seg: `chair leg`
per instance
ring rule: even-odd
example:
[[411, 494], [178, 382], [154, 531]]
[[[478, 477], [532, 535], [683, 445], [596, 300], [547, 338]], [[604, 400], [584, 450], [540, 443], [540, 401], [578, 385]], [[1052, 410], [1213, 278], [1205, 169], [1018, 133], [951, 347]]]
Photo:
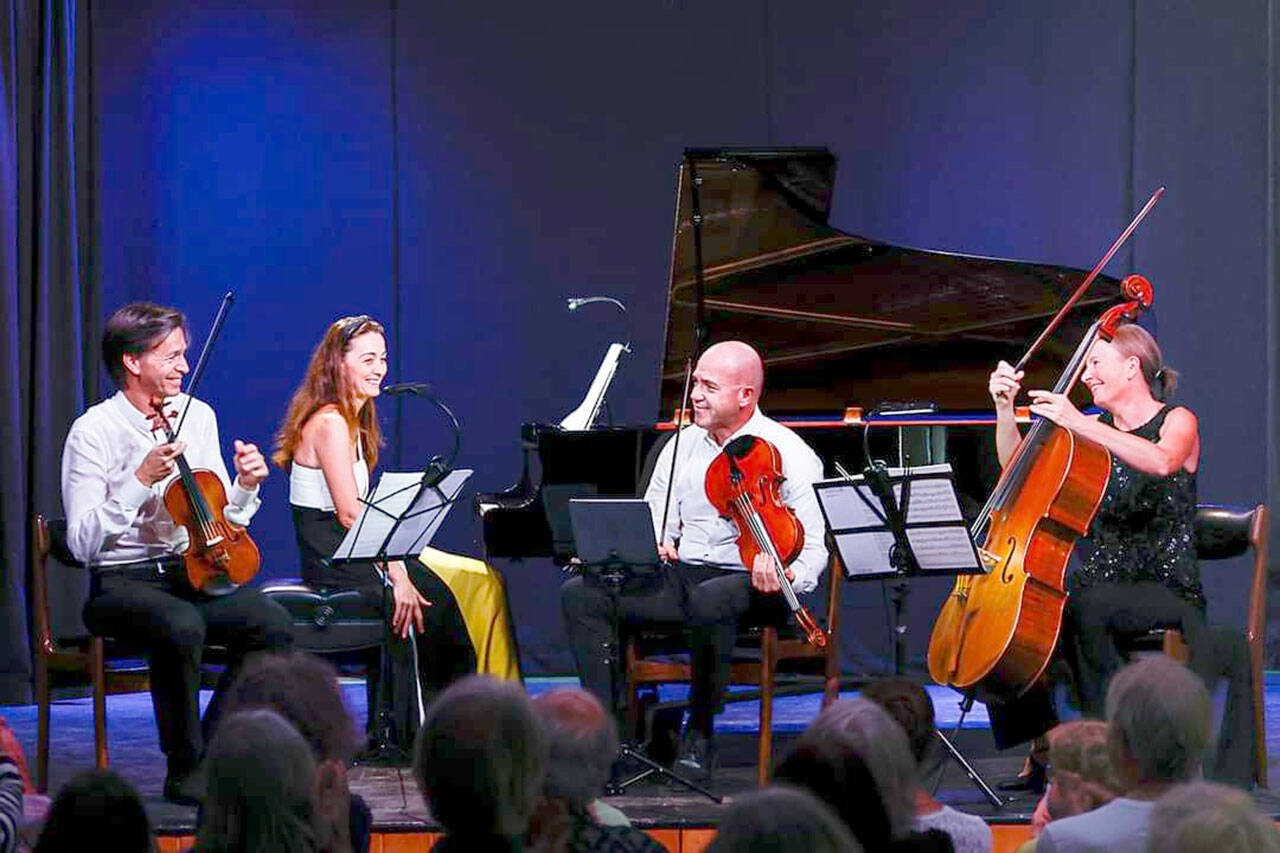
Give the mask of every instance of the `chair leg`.
[[37, 791], [42, 794], [48, 791], [49, 780], [48, 775], [50, 732], [50, 709], [51, 695], [48, 666], [42, 655], [38, 656], [36, 667], [36, 688], [38, 711], [38, 723], [36, 785]]
[[824, 663], [825, 689], [821, 706], [824, 710], [839, 699], [840, 683], [840, 662], [837, 648], [832, 640], [832, 646], [828, 648]]
[[90, 662], [93, 698], [96, 766], [99, 770], [108, 768], [109, 762], [106, 722], [105, 647], [102, 637], [94, 637], [91, 643]]
[[761, 645], [760, 699], [759, 726], [758, 783], [762, 788], [768, 784], [772, 774], [772, 707], [777, 659], [777, 630], [772, 627], [767, 627], [762, 630]]
[[1255, 764], [1254, 773], [1256, 785], [1264, 789], [1268, 787], [1268, 770], [1266, 732], [1265, 693], [1262, 644], [1251, 644], [1252, 698], [1254, 721], [1253, 733]]

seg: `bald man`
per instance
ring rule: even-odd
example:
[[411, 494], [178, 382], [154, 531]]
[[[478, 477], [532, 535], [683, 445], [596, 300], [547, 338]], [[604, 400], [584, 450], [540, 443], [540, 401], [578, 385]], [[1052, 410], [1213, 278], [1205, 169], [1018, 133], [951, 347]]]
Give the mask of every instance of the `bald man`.
[[[754, 622], [783, 623], [789, 616], [771, 559], [759, 556], [751, 567], [744, 566], [738, 553], [736, 529], [710, 503], [703, 488], [707, 469], [728, 442], [742, 435], [754, 435], [776, 446], [783, 462], [782, 501], [795, 511], [805, 532], [802, 553], [784, 570], [798, 595], [814, 591], [827, 564], [823, 521], [812, 486], [824, 474], [821, 461], [796, 433], [765, 416], [757, 407], [765, 377], [759, 353], [745, 343], [730, 340], [708, 348], [697, 362], [691, 392], [694, 424], [681, 432], [665, 530], [661, 530], [676, 443], [668, 440], [659, 457], [645, 495], [651, 510], [660, 553], [671, 563], [656, 583], [628, 585], [618, 599], [618, 618], [624, 626], [664, 623], [688, 625], [692, 632], [694, 673], [690, 701], [690, 723], [681, 746], [679, 768], [707, 779], [715, 769], [712, 720], [720, 709], [739, 620], [749, 615]], [[582, 683], [608, 707], [617, 709], [615, 671], [608, 653], [614, 605], [609, 593], [590, 577], [576, 577], [562, 586], [562, 604]]]

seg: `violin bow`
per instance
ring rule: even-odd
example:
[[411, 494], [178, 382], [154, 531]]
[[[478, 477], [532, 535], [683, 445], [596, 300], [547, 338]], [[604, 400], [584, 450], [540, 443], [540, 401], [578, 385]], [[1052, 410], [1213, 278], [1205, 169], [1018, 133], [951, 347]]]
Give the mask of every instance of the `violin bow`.
[[1084, 294], [1100, 272], [1132, 234], [1165, 192], [1165, 187], [1160, 187], [1151, 196], [1146, 203], [1112, 245], [1105, 255], [1097, 263], [1072, 295], [1059, 310], [1014, 367], [1015, 372], [1022, 370], [1030, 359], [1048, 337], [1059, 325], [1067, 313]]
[[172, 431], [171, 441], [175, 440], [182, 426], [210, 355], [231, 306], [234, 302], [234, 292], [228, 291], [223, 298], [211, 329], [206, 339], [194, 370], [191, 372], [186, 391], [188, 398], [176, 426]]
[[667, 485], [661, 526], [659, 532], [659, 543], [664, 545], [669, 513], [670, 505], [679, 446], [680, 435], [682, 431], [682, 422], [687, 405], [689, 395], [693, 365], [693, 358], [691, 354], [687, 359], [683, 393], [676, 410], [674, 419], [676, 432], [673, 441], [673, 450]]

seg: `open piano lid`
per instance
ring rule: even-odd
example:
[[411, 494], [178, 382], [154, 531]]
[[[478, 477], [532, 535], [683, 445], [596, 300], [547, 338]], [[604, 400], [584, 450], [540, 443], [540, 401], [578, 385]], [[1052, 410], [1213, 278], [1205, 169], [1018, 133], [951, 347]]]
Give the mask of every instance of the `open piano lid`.
[[[1087, 274], [1087, 270], [898, 247], [848, 234], [828, 225], [836, 157], [823, 148], [787, 149], [688, 149], [679, 171], [659, 419], [670, 418], [682, 391], [685, 361], [692, 348], [700, 306], [708, 344], [737, 338], [757, 346], [765, 360], [767, 379], [763, 406], [771, 415], [833, 415], [853, 405], [868, 407], [885, 400], [930, 400], [950, 410], [989, 410], [988, 374], [1000, 358], [1014, 362]], [[1028, 368], [1023, 388], [1050, 388], [1102, 304], [1119, 300], [1118, 281], [1102, 275]], [[699, 300], [694, 243], [694, 176], [700, 180], [697, 202], [701, 213], [703, 292]]]

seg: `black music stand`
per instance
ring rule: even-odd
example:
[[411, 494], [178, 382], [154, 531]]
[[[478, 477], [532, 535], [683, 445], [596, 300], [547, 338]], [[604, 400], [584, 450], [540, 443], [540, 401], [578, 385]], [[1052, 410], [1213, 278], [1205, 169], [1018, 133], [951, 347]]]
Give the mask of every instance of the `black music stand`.
[[[385, 472], [370, 497], [360, 499], [364, 509], [330, 560], [335, 563], [352, 561], [371, 562], [381, 584], [382, 602], [383, 640], [379, 664], [381, 672], [373, 745], [359, 762], [365, 764], [404, 764], [411, 756], [395, 742], [394, 724], [387, 700], [387, 685], [391, 676], [389, 650], [392, 641], [388, 597], [391, 582], [384, 567], [388, 560], [405, 560], [415, 558], [434, 536], [472, 471], [458, 470], [443, 474], [430, 468], [425, 472]], [[420, 725], [425, 711], [418, 674], [416, 642], [413, 646], [415, 692]]]
[[[910, 469], [890, 469], [875, 461], [859, 476], [852, 476], [838, 466], [843, 478], [814, 483], [815, 493], [849, 580], [883, 579], [892, 581], [894, 612], [894, 671], [899, 677], [905, 672], [905, 605], [912, 577], [986, 573], [961, 511], [950, 465], [945, 463]], [[1004, 802], [945, 734], [935, 728], [935, 734], [972, 782], [996, 808], [1003, 808]], [[972, 704], [971, 693], [965, 702]]]
[[[621, 593], [628, 582], [642, 583], [656, 581], [664, 570], [656, 548], [651, 512], [646, 500], [634, 498], [576, 498], [569, 501], [569, 512], [577, 554], [583, 574], [596, 580], [608, 594], [611, 603], [610, 640], [606, 647], [607, 661], [613, 676], [610, 682], [614, 687], [610, 712], [616, 714], [619, 704], [616, 687], [623, 657], [619, 610]], [[610, 782], [606, 790], [611, 795], [621, 794], [629, 786], [654, 775], [676, 782], [719, 803], [724, 800], [707, 789], [652, 760], [632, 742], [624, 739], [620, 745], [618, 759], [631, 759], [645, 768], [627, 779]]]

